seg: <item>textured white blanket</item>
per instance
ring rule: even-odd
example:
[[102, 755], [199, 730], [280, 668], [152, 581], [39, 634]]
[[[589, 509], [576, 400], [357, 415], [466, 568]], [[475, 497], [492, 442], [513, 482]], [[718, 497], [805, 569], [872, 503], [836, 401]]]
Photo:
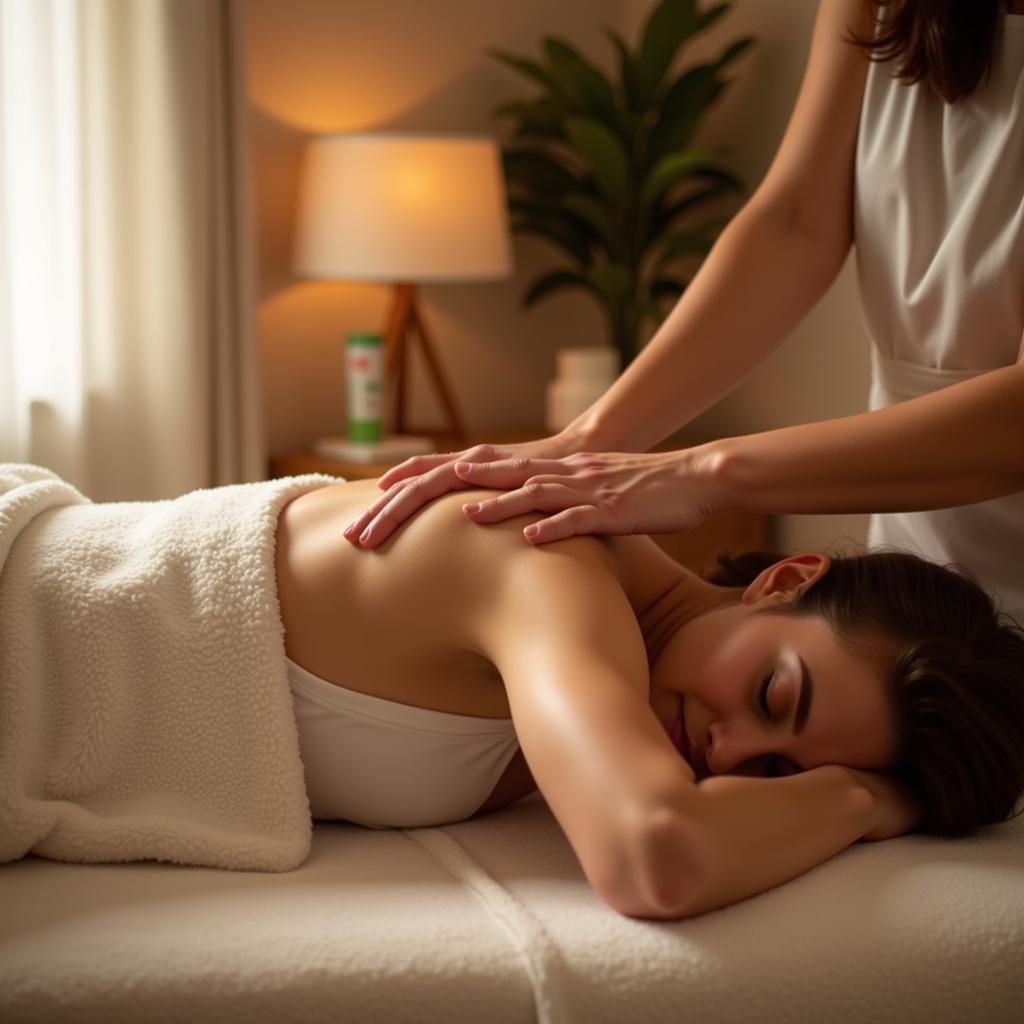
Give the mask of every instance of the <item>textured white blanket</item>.
[[316, 475], [196, 491], [171, 501], [94, 504], [46, 468], [0, 463], [0, 863], [30, 853], [71, 862], [154, 860], [241, 870], [287, 871], [302, 863], [310, 851], [311, 821], [286, 673], [283, 634], [273, 569], [277, 516], [289, 498], [338, 480]]

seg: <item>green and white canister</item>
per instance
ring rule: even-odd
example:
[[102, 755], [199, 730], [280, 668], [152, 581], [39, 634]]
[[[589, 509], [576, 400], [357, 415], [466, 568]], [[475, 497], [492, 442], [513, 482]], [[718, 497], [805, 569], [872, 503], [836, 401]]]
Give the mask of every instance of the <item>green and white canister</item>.
[[346, 350], [348, 437], [353, 442], [373, 442], [382, 440], [384, 433], [383, 354], [381, 335], [377, 333], [355, 332], [349, 334]]

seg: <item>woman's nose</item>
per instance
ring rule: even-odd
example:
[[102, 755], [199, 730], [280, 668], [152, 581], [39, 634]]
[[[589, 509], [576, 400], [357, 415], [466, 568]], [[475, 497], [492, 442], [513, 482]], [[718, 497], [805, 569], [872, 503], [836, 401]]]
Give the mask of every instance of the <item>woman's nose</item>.
[[727, 774], [744, 763], [769, 752], [769, 744], [764, 735], [751, 724], [732, 722], [711, 722], [708, 727], [708, 743], [706, 755], [709, 770], [714, 774]]

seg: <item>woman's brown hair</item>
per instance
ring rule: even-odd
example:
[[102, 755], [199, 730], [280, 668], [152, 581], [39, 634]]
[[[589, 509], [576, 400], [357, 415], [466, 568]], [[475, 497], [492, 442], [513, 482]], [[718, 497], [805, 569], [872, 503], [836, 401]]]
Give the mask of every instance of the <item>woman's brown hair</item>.
[[[834, 557], [826, 574], [789, 604], [764, 614], [820, 615], [834, 631], [840, 643], [859, 656], [873, 658], [887, 675], [895, 702], [900, 755], [886, 773], [908, 785], [925, 811], [919, 831], [954, 836], [1010, 818], [1024, 791], [1024, 630], [1008, 616], [998, 613], [990, 596], [969, 573], [957, 567], [944, 567], [905, 552], [875, 551], [866, 554]], [[720, 554], [718, 567], [707, 576], [710, 582], [725, 586], [745, 586], [784, 555], [761, 551], [734, 557]]]
[[896, 77], [909, 84], [924, 80], [935, 93], [948, 103], [954, 103], [969, 96], [990, 73], [996, 37], [1000, 27], [1004, 0], [865, 0], [877, 31], [873, 36], [865, 37], [852, 32], [848, 38], [851, 43], [866, 50], [874, 61], [898, 60]]

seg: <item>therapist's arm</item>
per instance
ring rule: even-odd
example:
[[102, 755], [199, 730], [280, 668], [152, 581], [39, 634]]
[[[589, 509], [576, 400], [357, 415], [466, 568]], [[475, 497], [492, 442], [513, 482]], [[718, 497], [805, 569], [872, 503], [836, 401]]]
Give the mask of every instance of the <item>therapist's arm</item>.
[[780, 514], [908, 511], [964, 505], [1024, 490], [1024, 361], [881, 410], [718, 441], [682, 453], [680, 479], [709, 478], [715, 507], [749, 509]]
[[574, 439], [575, 451], [639, 452], [648, 450], [730, 392], [773, 352], [827, 290], [842, 268], [853, 241], [854, 156], [868, 61], [863, 53], [844, 41], [848, 30], [866, 33], [870, 27], [862, 0], [829, 0], [819, 5], [805, 76], [791, 118], [768, 172], [750, 200], [724, 230], [687, 289], [660, 328], [611, 388], [563, 432]]
[[[830, 286], [845, 262], [852, 243], [854, 153], [868, 60], [844, 39], [849, 30], [865, 34], [871, 27], [863, 0], [827, 0], [819, 6], [806, 71], [797, 102], [772, 165], [753, 196], [730, 223], [661, 327], [606, 394], [555, 437], [523, 445], [414, 457], [388, 471], [378, 482], [384, 493], [348, 525], [345, 534], [351, 542], [370, 548], [379, 544], [427, 502], [455, 488], [470, 486], [454, 469], [458, 461], [551, 460], [582, 452], [643, 452], [729, 393], [775, 349]], [[518, 487], [526, 481], [521, 472], [511, 480], [484, 479], [485, 486]], [[528, 502], [519, 511], [537, 507]]]

